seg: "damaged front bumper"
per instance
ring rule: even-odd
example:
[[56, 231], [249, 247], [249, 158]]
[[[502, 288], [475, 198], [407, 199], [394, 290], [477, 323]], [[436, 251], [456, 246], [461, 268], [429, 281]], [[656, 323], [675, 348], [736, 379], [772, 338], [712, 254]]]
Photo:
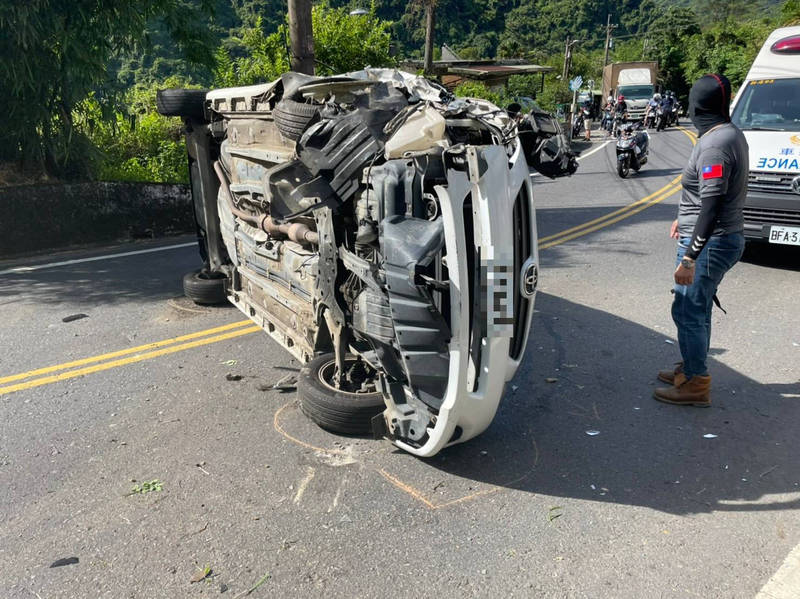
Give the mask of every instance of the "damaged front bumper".
[[493, 420], [503, 393], [505, 383], [513, 377], [521, 361], [529, 334], [538, 275], [535, 211], [528, 167], [518, 143], [511, 158], [502, 146], [463, 146], [445, 151], [447, 186], [437, 186], [436, 190], [442, 210], [450, 288], [451, 338], [449, 346], [449, 375], [443, 402], [423, 445], [415, 446], [395, 437], [395, 444], [412, 454], [425, 457], [434, 455], [444, 447], [473, 438], [485, 430]]

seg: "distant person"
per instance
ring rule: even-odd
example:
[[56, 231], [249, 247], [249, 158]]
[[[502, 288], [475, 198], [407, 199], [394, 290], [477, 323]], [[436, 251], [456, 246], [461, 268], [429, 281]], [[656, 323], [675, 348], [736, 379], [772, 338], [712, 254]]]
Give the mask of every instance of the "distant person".
[[620, 113], [624, 115], [628, 110], [628, 106], [623, 95], [619, 95], [616, 103], [614, 107], [615, 113], [620, 114]]
[[614, 116], [612, 130], [612, 135], [619, 136], [620, 126], [627, 120], [628, 106], [626, 101], [624, 95], [619, 95], [614, 108]]
[[742, 132], [730, 122], [729, 108], [731, 96], [731, 84], [723, 75], [704, 75], [693, 85], [689, 98], [689, 116], [698, 131], [698, 141], [682, 174], [682, 191], [677, 218], [672, 224], [669, 235], [678, 240], [672, 317], [676, 325], [682, 361], [672, 370], [658, 372], [658, 379], [672, 385], [654, 390], [654, 399], [673, 404], [695, 406], [709, 406], [711, 381], [706, 362], [710, 344], [712, 303], [717, 302], [716, 291], [724, 276], [742, 256], [745, 243], [743, 233], [743, 207], [746, 195], [749, 169], [748, 145]]
[[584, 141], [591, 141], [591, 130], [594, 117], [594, 107], [592, 99], [589, 98], [583, 102], [582, 108], [584, 111], [584, 122], [585, 134]]

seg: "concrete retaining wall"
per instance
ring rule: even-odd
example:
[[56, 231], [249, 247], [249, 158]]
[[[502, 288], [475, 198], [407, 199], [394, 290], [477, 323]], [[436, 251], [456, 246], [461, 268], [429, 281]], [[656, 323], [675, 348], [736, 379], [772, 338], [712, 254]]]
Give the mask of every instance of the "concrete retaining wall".
[[189, 185], [106, 182], [89, 182], [80, 184], [36, 185], [0, 187], [0, 257], [96, 243], [121, 241], [195, 231]]

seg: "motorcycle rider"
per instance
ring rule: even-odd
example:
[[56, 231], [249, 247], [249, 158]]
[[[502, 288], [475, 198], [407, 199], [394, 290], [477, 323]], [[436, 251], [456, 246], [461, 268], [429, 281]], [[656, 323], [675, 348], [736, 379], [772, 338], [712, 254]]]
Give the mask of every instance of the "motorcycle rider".
[[612, 128], [613, 120], [614, 100], [612, 95], [609, 95], [603, 108], [602, 127], [606, 132], [607, 137], [610, 133]]
[[668, 124], [671, 117], [674, 99], [670, 90], [666, 91], [661, 103], [661, 107], [663, 111], [663, 117], [666, 123]]
[[656, 110], [660, 104], [662, 98], [660, 93], [656, 92], [653, 96], [649, 101], [646, 110], [644, 120], [646, 126], [651, 118], [654, 123]]

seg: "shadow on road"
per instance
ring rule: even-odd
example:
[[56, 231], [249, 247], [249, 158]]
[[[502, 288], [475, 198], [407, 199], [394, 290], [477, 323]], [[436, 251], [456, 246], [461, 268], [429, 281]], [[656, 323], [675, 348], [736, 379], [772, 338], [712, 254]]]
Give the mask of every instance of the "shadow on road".
[[203, 265], [195, 247], [189, 247], [149, 254], [146, 259], [136, 256], [75, 264], [35, 271], [0, 275], [0, 305], [18, 302], [54, 304], [67, 303], [90, 306], [128, 301], [157, 300], [183, 295], [182, 274], [199, 268]]
[[672, 176], [676, 175], [682, 172], [682, 168], [667, 168], [649, 169], [646, 163], [639, 172], [632, 175], [641, 178]]
[[800, 507], [800, 497], [769, 499], [773, 494], [800, 493], [800, 437], [796, 434], [800, 415], [800, 382], [760, 384], [710, 358], [710, 368], [714, 381], [711, 409], [685, 408], [658, 403], [651, 398], [657, 370], [678, 359], [676, 347], [663, 343], [663, 334], [604, 312], [545, 294], [539, 294], [532, 340], [526, 355], [527, 368], [522, 368], [490, 429], [471, 442], [450, 448], [428, 462], [430, 466], [463, 478], [540, 494], [648, 507], [665, 512], [679, 514], [715, 511], [766, 510]]
[[763, 243], [764, 242], [748, 242], [742, 260], [759, 266], [766, 267], [800, 271], [800, 247], [787, 245]]

